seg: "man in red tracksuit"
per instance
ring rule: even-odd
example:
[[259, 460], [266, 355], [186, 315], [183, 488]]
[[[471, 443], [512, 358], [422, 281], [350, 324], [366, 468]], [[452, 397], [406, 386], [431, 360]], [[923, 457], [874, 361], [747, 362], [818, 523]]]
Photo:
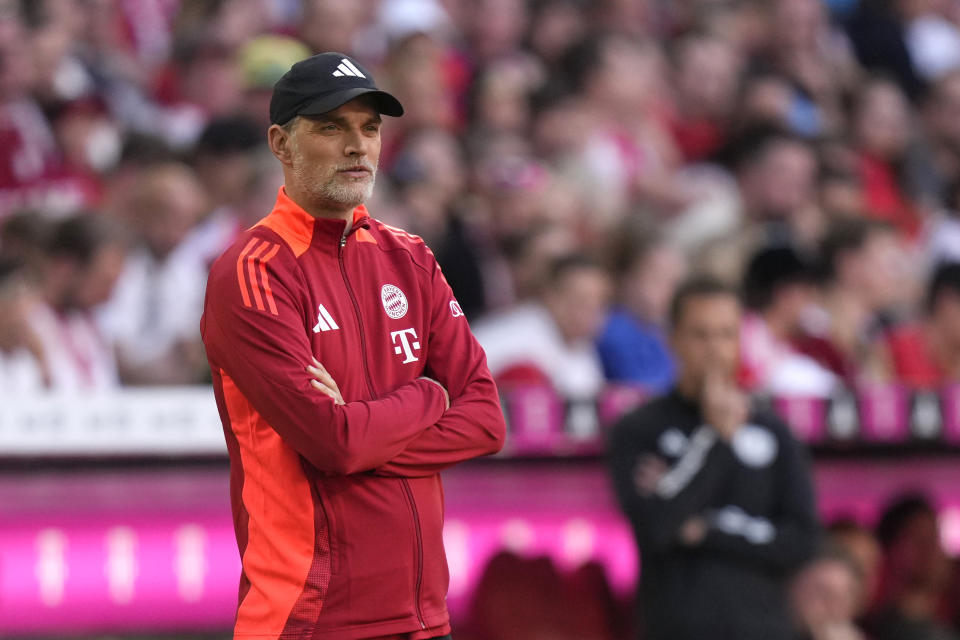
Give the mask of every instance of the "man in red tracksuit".
[[486, 360], [430, 250], [418, 237], [370, 218], [363, 204], [372, 190], [380, 148], [380, 114], [402, 115], [398, 100], [376, 88], [368, 71], [344, 54], [326, 52], [295, 64], [275, 86], [271, 107], [270, 148], [283, 165], [285, 181], [272, 212], [244, 234], [211, 266], [202, 329], [231, 461], [231, 499], [243, 569], [234, 638], [339, 639], [401, 638], [411, 640], [446, 637], [450, 630], [445, 602], [448, 574], [442, 539], [444, 505], [439, 471], [459, 462], [500, 450], [506, 430]]

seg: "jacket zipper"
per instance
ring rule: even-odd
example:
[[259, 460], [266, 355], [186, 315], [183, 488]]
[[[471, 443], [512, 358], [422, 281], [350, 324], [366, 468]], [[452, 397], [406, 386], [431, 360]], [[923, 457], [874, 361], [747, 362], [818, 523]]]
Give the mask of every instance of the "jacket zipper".
[[[423, 616], [421, 606], [421, 595], [423, 572], [423, 563], [422, 534], [419, 516], [414, 497], [407, 478], [400, 478], [405, 495], [410, 505], [415, 532], [417, 569], [415, 591], [415, 604], [418, 621], [422, 630], [427, 628]], [[345, 266], [344, 251], [348, 236], [344, 235], [340, 240], [338, 255], [340, 269], [345, 286], [354, 308], [360, 334], [361, 348], [361, 354], [363, 361], [363, 368], [371, 399], [375, 397], [374, 388], [367, 362], [366, 344], [360, 308], [349, 280]]]
[[375, 399], [376, 395], [374, 391], [374, 387], [368, 366], [365, 336], [360, 308], [351, 285], [346, 271], [344, 257], [344, 250], [348, 236], [344, 235], [340, 241], [338, 255], [340, 268], [343, 280], [354, 309], [360, 335], [361, 351], [364, 372], [369, 394], [371, 399]]
[[410, 505], [414, 523], [416, 542], [416, 552], [417, 568], [415, 590], [415, 603], [418, 620], [422, 630], [427, 628], [424, 620], [421, 605], [421, 593], [423, 573], [423, 550], [422, 535], [419, 516], [414, 497], [407, 478], [401, 478], [401, 482]]

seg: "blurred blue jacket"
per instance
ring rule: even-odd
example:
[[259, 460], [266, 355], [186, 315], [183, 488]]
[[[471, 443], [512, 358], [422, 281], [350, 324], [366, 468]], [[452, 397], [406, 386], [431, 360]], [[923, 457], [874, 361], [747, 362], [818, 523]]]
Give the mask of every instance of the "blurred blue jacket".
[[596, 342], [606, 377], [609, 381], [637, 383], [647, 388], [652, 392], [666, 391], [672, 384], [675, 377], [675, 364], [663, 331], [660, 327], [645, 322], [623, 308], [615, 308], [609, 313], [605, 326]]

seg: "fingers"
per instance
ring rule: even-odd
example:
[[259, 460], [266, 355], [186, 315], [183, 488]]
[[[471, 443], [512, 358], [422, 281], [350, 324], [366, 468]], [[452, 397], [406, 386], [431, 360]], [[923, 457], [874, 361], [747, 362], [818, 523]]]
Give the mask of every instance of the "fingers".
[[319, 361], [314, 357], [312, 360], [313, 364], [306, 367], [306, 371], [312, 375], [314, 379], [310, 381], [313, 387], [334, 399], [335, 403], [339, 405], [345, 404], [336, 382]]
[[313, 363], [315, 364], [306, 366], [307, 371], [313, 375], [318, 380], [330, 388], [338, 390], [338, 386], [332, 377], [322, 364], [314, 358]]
[[341, 405], [345, 403], [338, 392], [328, 387], [317, 380], [311, 380], [311, 385], [318, 390], [332, 398], [336, 404]]
[[635, 487], [640, 494], [647, 496], [652, 495], [655, 491], [661, 480], [668, 470], [667, 464], [659, 456], [651, 455], [644, 455], [639, 458], [635, 467], [633, 476]]

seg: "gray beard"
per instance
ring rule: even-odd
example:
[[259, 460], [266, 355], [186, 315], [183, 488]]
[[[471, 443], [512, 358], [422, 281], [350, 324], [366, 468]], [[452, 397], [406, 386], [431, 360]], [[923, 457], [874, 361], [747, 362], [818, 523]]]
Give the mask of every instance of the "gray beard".
[[317, 175], [303, 162], [302, 157], [296, 157], [294, 173], [300, 185], [318, 202], [328, 203], [338, 207], [356, 207], [368, 200], [372, 196], [376, 177], [376, 167], [373, 166], [369, 179], [358, 181], [345, 181], [339, 178], [335, 168], [325, 180]]

